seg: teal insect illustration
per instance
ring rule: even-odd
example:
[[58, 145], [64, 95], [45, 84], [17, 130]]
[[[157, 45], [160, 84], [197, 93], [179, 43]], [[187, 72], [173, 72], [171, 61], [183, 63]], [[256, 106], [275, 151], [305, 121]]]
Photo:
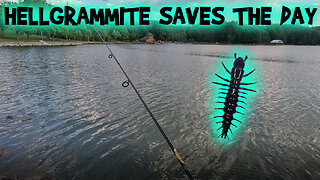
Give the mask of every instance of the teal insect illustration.
[[255, 84], [258, 82], [242, 83], [242, 79], [248, 76], [253, 73], [255, 69], [248, 73], [244, 74], [245, 61], [248, 59], [247, 55], [244, 59], [241, 57], [237, 57], [236, 52], [234, 55], [235, 60], [232, 68], [230, 72], [227, 68], [222, 61], [223, 68], [231, 75], [231, 80], [224, 78], [217, 74], [215, 74], [216, 76], [229, 84], [227, 84], [216, 82], [211, 82], [224, 87], [219, 89], [222, 91], [218, 94], [225, 94], [225, 97], [219, 96], [217, 98], [224, 99], [224, 101], [219, 101], [215, 103], [220, 103], [224, 104], [224, 108], [214, 108], [219, 110], [223, 110], [224, 114], [221, 116], [216, 116], [213, 118], [221, 118], [224, 120], [216, 122], [217, 124], [221, 123], [223, 125], [216, 130], [222, 129], [222, 133], [218, 137], [224, 138], [224, 139], [228, 138], [229, 140], [228, 134], [229, 130], [232, 135], [232, 132], [230, 126], [238, 127], [231, 122], [235, 121], [242, 122], [239, 120], [234, 118], [234, 114], [237, 113], [244, 115], [242, 112], [238, 111], [240, 109], [246, 110], [246, 108], [241, 105], [238, 105], [238, 103], [246, 104], [245, 100], [248, 99], [244, 96], [248, 94], [244, 91], [256, 92], [256, 90], [251, 89], [242, 87], [249, 85]]

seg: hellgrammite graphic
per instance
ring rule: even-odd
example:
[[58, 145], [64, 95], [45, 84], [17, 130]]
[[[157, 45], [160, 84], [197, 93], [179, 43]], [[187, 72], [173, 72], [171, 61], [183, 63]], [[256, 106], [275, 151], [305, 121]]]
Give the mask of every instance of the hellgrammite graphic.
[[232, 123], [233, 120], [237, 121], [241, 123], [241, 121], [234, 118], [233, 115], [237, 113], [244, 115], [242, 112], [237, 111], [238, 107], [242, 109], [247, 110], [242, 106], [238, 105], [238, 101], [240, 103], [247, 104], [238, 98], [242, 98], [243, 100], [248, 99], [244, 96], [248, 93], [242, 91], [246, 91], [257, 92], [252, 89], [244, 88], [241, 86], [255, 84], [258, 82], [246, 83], [241, 83], [242, 78], [246, 77], [253, 73], [255, 69], [248, 73], [249, 74], [244, 74], [245, 61], [248, 59], [247, 55], [244, 60], [242, 57], [237, 57], [236, 52], [234, 55], [235, 60], [233, 64], [233, 67], [230, 72], [226, 67], [223, 62], [221, 62], [224, 68], [231, 76], [231, 80], [226, 79], [215, 73], [216, 76], [224, 81], [228, 82], [230, 84], [225, 84], [217, 82], [212, 82], [215, 84], [227, 87], [229, 88], [220, 88], [221, 92], [218, 94], [225, 94], [225, 97], [220, 96], [218, 97], [226, 100], [223, 102], [219, 101], [215, 103], [223, 103], [225, 108], [214, 108], [219, 109], [224, 111], [224, 116], [216, 116], [213, 118], [220, 118], [224, 119], [215, 123], [222, 123], [221, 127], [216, 130], [222, 129], [222, 133], [217, 137], [225, 138], [229, 139], [228, 134], [228, 130], [232, 134], [230, 127], [232, 125], [238, 127]]

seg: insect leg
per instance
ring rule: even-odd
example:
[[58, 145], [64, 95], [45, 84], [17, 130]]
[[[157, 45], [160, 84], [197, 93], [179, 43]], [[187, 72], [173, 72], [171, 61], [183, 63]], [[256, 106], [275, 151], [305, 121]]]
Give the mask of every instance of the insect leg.
[[231, 82], [230, 81], [226, 79], [215, 73], [216, 76], [223, 80], [227, 82]]
[[223, 103], [224, 105], [224, 102], [219, 101], [217, 102], [214, 103]]
[[229, 85], [216, 82], [212, 82], [212, 83], [220, 85], [229, 87]]
[[245, 110], [247, 109], [242, 106], [236, 106], [242, 108]]
[[[248, 93], [242, 92], [239, 91], [239, 93], [243, 94], [247, 94]], [[222, 88], [221, 87], [221, 89], [222, 89]]]
[[216, 124], [221, 123], [223, 122], [221, 121], [217, 122], [216, 123]]
[[244, 88], [240, 88], [242, 87], [238, 88], [244, 90], [255, 92], [257, 91], [255, 90]]
[[245, 104], [246, 104], [244, 101], [239, 100], [237, 101]]
[[242, 96], [237, 96], [245, 99], [248, 99], [246, 97]]
[[228, 93], [220, 92], [217, 94], [226, 94]]
[[233, 120], [238, 121], [239, 123], [243, 123], [237, 119], [233, 118]]
[[228, 92], [228, 89], [224, 88], [219, 88], [219, 90], [227, 90]]
[[238, 114], [245, 115], [242, 113], [237, 111], [234, 113], [240, 113]]
[[231, 74], [231, 73], [226, 67], [223, 62], [221, 62], [225, 70], [230, 74]]
[[243, 77], [246, 77], [255, 71], [257, 69], [255, 69], [253, 70], [247, 74], [243, 75]]
[[225, 97], [219, 96], [216, 98], [220, 98], [225, 99]]
[[230, 124], [234, 126], [237, 128], [237, 126], [232, 123]]
[[213, 109], [223, 110], [223, 108], [215, 108]]
[[224, 117], [222, 116], [214, 116], [213, 118]]
[[258, 82], [255, 82], [251, 83], [240, 83], [240, 85], [249, 85], [256, 84]]

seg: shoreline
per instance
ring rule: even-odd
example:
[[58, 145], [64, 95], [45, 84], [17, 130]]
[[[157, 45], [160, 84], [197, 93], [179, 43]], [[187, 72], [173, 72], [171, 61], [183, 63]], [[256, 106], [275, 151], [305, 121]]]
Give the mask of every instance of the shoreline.
[[[40, 40], [38, 41], [0, 41], [0, 47], [35, 47], [64, 46], [73, 46], [82, 45], [99, 44], [103, 44], [103, 42], [95, 41], [66, 41], [46, 41]], [[199, 42], [173, 42], [169, 43], [163, 43], [166, 44], [184, 44], [205, 45], [243, 45], [248, 46], [246, 45], [253, 46], [262, 46], [260, 45], [267, 46], [320, 46], [318, 45], [304, 45], [284, 44], [279, 45], [271, 44], [230, 44], [220, 43], [222, 44]], [[147, 44], [154, 45], [156, 44], [148, 43], [142, 43], [128, 42], [124, 42], [118, 41], [120, 42], [106, 42], [109, 44]]]
[[54, 46], [73, 46], [80, 45], [95, 44], [99, 44], [102, 42], [91, 41], [93, 42], [83, 41], [46, 41], [40, 40], [38, 41], [4, 41], [0, 42], [0, 47], [37, 47]]

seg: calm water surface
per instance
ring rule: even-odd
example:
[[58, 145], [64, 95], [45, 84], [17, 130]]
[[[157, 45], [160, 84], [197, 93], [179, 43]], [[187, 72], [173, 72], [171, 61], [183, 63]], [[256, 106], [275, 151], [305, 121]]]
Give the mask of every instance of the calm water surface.
[[[314, 46], [230, 46], [208, 45], [171, 45], [111, 45], [114, 52], [130, 75], [144, 98], [195, 177], [201, 179], [320, 179], [320, 47]], [[140, 179], [185, 178], [184, 173], [131, 87], [124, 88], [120, 85], [126, 80], [112, 59], [106, 59], [106, 48], [102, 45], [83, 45], [85, 46], [50, 47], [0, 48], [0, 147], [4, 152], [0, 159], [0, 176], [39, 179], [43, 177], [49, 179]], [[227, 146], [216, 144], [208, 121], [212, 120], [209, 114], [211, 91], [208, 79], [221, 61], [232, 61], [233, 52], [238, 49], [245, 49], [259, 70], [260, 90], [247, 114], [248, 118], [241, 133]]]

